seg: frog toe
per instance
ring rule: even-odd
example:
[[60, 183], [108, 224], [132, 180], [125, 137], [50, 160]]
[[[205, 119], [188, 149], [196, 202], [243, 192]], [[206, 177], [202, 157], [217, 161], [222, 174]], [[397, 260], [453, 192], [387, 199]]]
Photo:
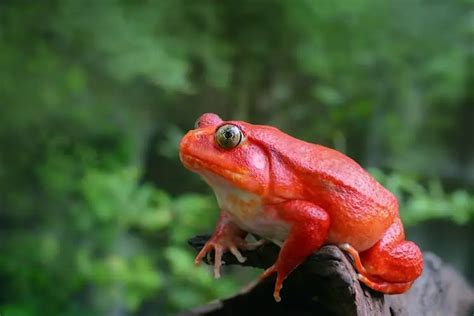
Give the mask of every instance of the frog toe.
[[243, 256], [237, 248], [236, 246], [231, 246], [229, 249], [230, 251], [236, 258], [240, 263], [244, 263], [245, 262], [247, 258]]

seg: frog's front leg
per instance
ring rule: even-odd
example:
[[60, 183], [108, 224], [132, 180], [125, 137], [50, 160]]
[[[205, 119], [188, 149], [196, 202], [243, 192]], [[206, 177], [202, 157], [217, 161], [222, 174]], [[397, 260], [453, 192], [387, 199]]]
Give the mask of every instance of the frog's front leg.
[[274, 290], [274, 297], [277, 302], [281, 301], [280, 292], [284, 279], [311, 254], [320, 248], [327, 239], [330, 223], [329, 215], [322, 209], [316, 205], [312, 203], [300, 200], [293, 200], [278, 204], [266, 206], [266, 210], [270, 216], [274, 216], [280, 220], [284, 221], [290, 225], [289, 233], [280, 251], [277, 261], [271, 267], [264, 271], [260, 278], [263, 279], [275, 272], [277, 273], [277, 278]]
[[236, 257], [239, 262], [243, 262], [247, 259], [240, 253], [239, 249], [243, 249], [246, 250], [254, 248], [260, 244], [260, 242], [252, 243], [245, 241], [246, 232], [240, 229], [236, 224], [232, 222], [229, 216], [225, 211], [221, 211], [216, 226], [214, 233], [197, 255], [195, 259], [195, 264], [199, 265], [204, 257], [211, 251], [214, 250], [214, 274], [215, 278], [220, 278], [220, 268], [222, 264], [222, 254], [228, 250]]

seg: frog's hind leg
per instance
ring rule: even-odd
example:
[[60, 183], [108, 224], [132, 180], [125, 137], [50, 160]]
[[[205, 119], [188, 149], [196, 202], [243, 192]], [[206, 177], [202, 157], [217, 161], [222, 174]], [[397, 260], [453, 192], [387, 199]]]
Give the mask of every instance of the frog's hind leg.
[[389, 228], [378, 242], [374, 246], [359, 254], [350, 244], [340, 244], [340, 248], [350, 253], [354, 260], [355, 269], [359, 272], [358, 279], [372, 289], [388, 294], [393, 294], [402, 293], [409, 289], [414, 280], [422, 274], [423, 261], [421, 252], [417, 246], [412, 242], [405, 240], [403, 228], [401, 222], [398, 218]]

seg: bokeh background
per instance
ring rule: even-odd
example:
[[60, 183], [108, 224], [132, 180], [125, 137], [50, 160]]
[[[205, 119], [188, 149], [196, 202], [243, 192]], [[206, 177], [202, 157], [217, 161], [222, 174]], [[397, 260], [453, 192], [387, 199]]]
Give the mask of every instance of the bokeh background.
[[471, 0], [326, 1], [284, 0], [262, 1], [136, 1], [118, 0], [96, 1], [5, 1], [0, 1], [0, 313], [5, 316], [42, 315], [168, 315], [233, 293], [259, 272], [227, 268], [222, 279], [214, 281], [208, 267], [193, 267], [193, 253], [185, 243], [190, 236], [211, 231], [219, 210], [210, 190], [198, 177], [182, 168], [177, 151], [179, 139], [203, 112], [216, 112], [225, 119], [238, 119], [275, 126], [301, 139], [333, 147], [356, 159], [399, 197], [409, 239], [415, 240], [424, 251], [433, 251], [462, 272], [472, 283], [474, 279], [474, 84], [473, 64], [474, 14]]

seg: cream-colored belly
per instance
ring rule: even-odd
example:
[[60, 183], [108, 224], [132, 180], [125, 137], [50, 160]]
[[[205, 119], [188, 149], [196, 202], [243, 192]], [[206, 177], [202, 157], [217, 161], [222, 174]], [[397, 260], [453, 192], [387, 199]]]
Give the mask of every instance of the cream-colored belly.
[[283, 242], [288, 236], [289, 226], [287, 223], [264, 211], [262, 200], [259, 196], [248, 192], [231, 187], [221, 186], [214, 189], [220, 208], [228, 213], [232, 219], [234, 223], [244, 230], [272, 241], [281, 246]]

